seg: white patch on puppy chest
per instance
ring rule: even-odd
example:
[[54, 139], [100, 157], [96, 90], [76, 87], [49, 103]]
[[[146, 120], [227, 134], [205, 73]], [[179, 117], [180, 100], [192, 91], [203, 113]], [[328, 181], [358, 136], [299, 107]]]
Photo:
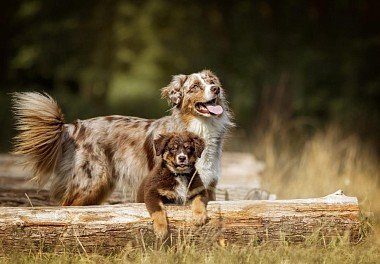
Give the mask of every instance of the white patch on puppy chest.
[[182, 176], [178, 176], [175, 178], [178, 183], [178, 184], [175, 189], [176, 194], [177, 192], [177, 197], [176, 202], [178, 203], [185, 204], [187, 200], [188, 185], [188, 181], [186, 177]]

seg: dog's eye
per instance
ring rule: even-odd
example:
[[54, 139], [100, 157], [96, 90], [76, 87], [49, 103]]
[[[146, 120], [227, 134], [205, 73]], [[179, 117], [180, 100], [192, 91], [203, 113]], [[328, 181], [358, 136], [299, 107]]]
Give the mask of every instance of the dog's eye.
[[199, 85], [195, 84], [194, 85], [190, 87], [189, 92], [191, 92], [191, 93], [195, 92], [199, 89]]
[[189, 146], [190, 147], [186, 147], [186, 151], [189, 153], [192, 153], [194, 150], [194, 148]]
[[210, 84], [215, 84], [214, 80], [210, 80]]

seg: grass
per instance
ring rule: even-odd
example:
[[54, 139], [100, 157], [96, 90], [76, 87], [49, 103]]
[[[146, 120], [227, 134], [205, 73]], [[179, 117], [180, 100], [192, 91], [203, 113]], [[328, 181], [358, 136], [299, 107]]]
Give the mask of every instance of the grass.
[[39, 253], [18, 255], [10, 254], [0, 259], [0, 263], [88, 263], [155, 263], [159, 264], [184, 263], [379, 263], [379, 247], [374, 245], [369, 241], [359, 245], [350, 245], [346, 243], [330, 244], [326, 246], [314, 245], [304, 245], [292, 246], [284, 244], [276, 247], [269, 245], [250, 246], [242, 247], [230, 246], [224, 247], [216, 246], [212, 246], [208, 249], [200, 249], [193, 245], [185, 245], [179, 248], [174, 248], [163, 250], [136, 250], [128, 247], [122, 252], [116, 255], [104, 256], [96, 254], [91, 254], [85, 255], [69, 253], [57, 254]]
[[163, 250], [146, 250], [127, 247], [119, 254], [107, 256], [92, 254], [67, 253], [59, 254], [38, 253], [22, 254], [8, 253], [0, 257], [0, 263], [162, 263], [166, 264], [175, 263], [380, 263], [380, 225], [377, 224], [380, 213], [380, 165], [375, 151], [355, 135], [343, 135], [338, 128], [332, 126], [309, 137], [304, 137], [291, 127], [286, 128], [281, 124], [274, 123], [270, 131], [260, 137], [257, 143], [253, 144], [255, 154], [266, 163], [262, 182], [265, 188], [277, 194], [279, 199], [288, 198], [317, 197], [326, 195], [342, 188], [346, 195], [359, 197], [362, 212], [374, 212], [374, 222], [363, 220], [363, 230], [371, 231], [364, 241], [356, 245], [349, 244], [345, 239], [338, 240], [325, 245], [311, 239], [301, 245], [290, 245], [285, 242], [275, 246], [270, 244], [258, 245], [248, 245], [244, 247], [211, 245], [206, 248], [201, 248], [191, 244], [183, 244], [176, 247]]

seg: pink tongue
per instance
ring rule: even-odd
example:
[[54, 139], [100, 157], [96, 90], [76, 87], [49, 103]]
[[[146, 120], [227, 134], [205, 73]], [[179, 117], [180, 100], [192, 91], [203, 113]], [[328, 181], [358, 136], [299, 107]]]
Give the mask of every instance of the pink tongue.
[[223, 108], [219, 105], [214, 105], [216, 106], [210, 105], [206, 105], [207, 108], [209, 112], [210, 112], [215, 115], [219, 115], [223, 113]]

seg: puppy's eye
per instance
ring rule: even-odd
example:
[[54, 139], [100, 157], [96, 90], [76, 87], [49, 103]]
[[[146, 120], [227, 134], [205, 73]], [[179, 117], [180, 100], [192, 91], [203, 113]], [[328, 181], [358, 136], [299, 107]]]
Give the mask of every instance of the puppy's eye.
[[187, 153], [192, 153], [194, 150], [194, 148], [192, 147], [187, 147], [186, 149]]
[[215, 81], [214, 80], [210, 80], [210, 84], [215, 84]]

